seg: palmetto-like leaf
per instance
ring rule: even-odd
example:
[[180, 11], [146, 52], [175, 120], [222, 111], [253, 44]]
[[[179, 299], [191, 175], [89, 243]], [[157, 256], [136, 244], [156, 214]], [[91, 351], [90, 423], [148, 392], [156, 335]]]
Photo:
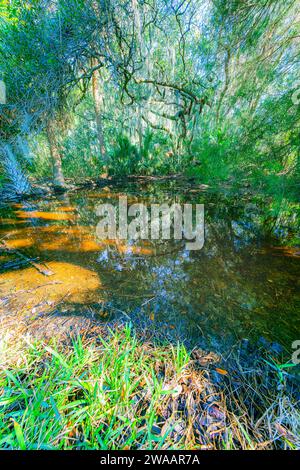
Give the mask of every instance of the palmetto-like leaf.
[[29, 194], [31, 189], [29, 181], [21, 166], [16, 157], [10, 145], [6, 144], [1, 147], [2, 161], [2, 165], [5, 171], [5, 175], [8, 181], [4, 188], [4, 192], [19, 195]]

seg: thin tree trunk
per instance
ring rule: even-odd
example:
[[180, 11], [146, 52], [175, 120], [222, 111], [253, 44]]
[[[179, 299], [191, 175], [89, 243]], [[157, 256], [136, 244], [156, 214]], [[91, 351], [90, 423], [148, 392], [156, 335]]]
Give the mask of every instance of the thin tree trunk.
[[229, 73], [230, 73], [229, 68], [231, 57], [231, 52], [229, 48], [230, 47], [226, 48], [226, 53], [225, 58], [224, 69], [225, 81], [223, 89], [220, 95], [219, 101], [217, 106], [216, 117], [216, 123], [219, 124], [220, 116], [220, 112], [223, 100], [228, 90], [229, 84], [230, 84], [230, 80]]
[[[94, 105], [95, 115], [96, 120], [97, 134], [99, 145], [100, 154], [102, 159], [105, 164], [107, 163], [107, 158], [105, 145], [104, 140], [103, 127], [102, 122], [101, 113], [103, 106], [103, 96], [102, 89], [100, 81], [101, 79], [100, 75], [99, 70], [94, 70], [92, 77], [92, 89]], [[98, 65], [92, 60], [92, 66]]]
[[53, 170], [53, 182], [55, 186], [60, 187], [65, 187], [65, 183], [64, 176], [62, 171], [62, 167], [61, 156], [59, 149], [59, 145], [56, 136], [53, 121], [48, 121], [46, 129], [47, 136], [52, 160]]
[[[132, 0], [132, 7], [134, 19], [134, 23], [136, 40], [138, 49], [140, 50], [141, 58], [144, 58], [145, 55], [146, 57], [144, 43], [142, 33], [141, 18], [139, 8], [138, 0]], [[139, 151], [141, 154], [143, 143], [143, 133], [144, 123], [142, 119], [142, 114], [141, 105], [142, 104], [138, 103], [137, 108], [137, 122], [136, 131], [138, 142], [139, 147]], [[147, 58], [145, 62], [147, 68]]]

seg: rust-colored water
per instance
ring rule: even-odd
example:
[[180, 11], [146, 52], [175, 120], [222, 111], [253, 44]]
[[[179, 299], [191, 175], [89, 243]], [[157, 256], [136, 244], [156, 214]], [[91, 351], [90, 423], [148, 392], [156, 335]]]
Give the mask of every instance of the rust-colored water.
[[[178, 331], [185, 337], [195, 339], [201, 335], [222, 338], [265, 337], [289, 347], [292, 341], [300, 338], [299, 285], [299, 249], [295, 243], [294, 229], [281, 232], [275, 219], [269, 216], [266, 201], [259, 203], [239, 198], [229, 200], [213, 193], [193, 192], [191, 201], [190, 195], [165, 188], [161, 190], [154, 187], [143, 191], [137, 190], [86, 192], [49, 200], [38, 200], [10, 206], [0, 212], [0, 240], [4, 239], [7, 249], [0, 252], [0, 293], [2, 315], [14, 313], [17, 318], [55, 309], [57, 305], [91, 306], [95, 309], [108, 303], [117, 311], [121, 310], [136, 319], [139, 315]], [[95, 207], [101, 202], [117, 204], [118, 197], [127, 193], [130, 202], [196, 202], [205, 204], [206, 233], [204, 249], [197, 251], [187, 251], [182, 241], [151, 241], [97, 240], [96, 233], [97, 217]], [[19, 253], [39, 264], [52, 274], [48, 277], [29, 263], [18, 265]], [[291, 214], [287, 212], [287, 224]]]

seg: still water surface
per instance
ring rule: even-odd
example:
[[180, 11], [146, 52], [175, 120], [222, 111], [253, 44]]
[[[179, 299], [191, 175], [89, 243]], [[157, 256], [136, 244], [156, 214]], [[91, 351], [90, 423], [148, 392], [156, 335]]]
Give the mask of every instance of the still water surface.
[[[137, 321], [143, 318], [158, 329], [165, 329], [176, 336], [196, 342], [201, 338], [208, 338], [212, 341], [234, 341], [243, 338], [264, 338], [290, 349], [292, 341], [300, 337], [299, 282], [299, 251], [295, 231], [296, 205], [248, 195], [228, 196], [223, 192], [204, 191], [197, 187], [183, 190], [174, 185], [148, 184], [77, 192], [49, 199], [29, 201], [0, 210], [0, 239], [5, 240], [6, 246], [17, 251], [9, 253], [2, 250], [0, 258], [0, 295], [4, 308], [21, 312], [42, 304], [71, 306], [81, 312], [95, 312], [104, 320], [118, 314], [125, 315]], [[183, 241], [143, 241], [127, 242], [123, 240], [99, 241], [96, 236], [96, 226], [99, 220], [95, 208], [101, 202], [118, 204], [118, 197], [126, 194], [130, 203], [203, 203], [205, 207], [205, 244], [201, 251], [187, 251]], [[18, 252], [37, 262], [45, 263], [54, 275], [47, 277], [20, 258]]]

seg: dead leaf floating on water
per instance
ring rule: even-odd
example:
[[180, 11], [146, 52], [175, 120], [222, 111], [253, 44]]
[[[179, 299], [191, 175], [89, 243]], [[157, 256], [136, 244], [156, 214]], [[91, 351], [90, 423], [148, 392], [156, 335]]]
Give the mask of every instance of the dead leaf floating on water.
[[222, 375], [228, 375], [228, 371], [223, 369], [217, 368], [216, 369], [215, 368], [216, 372]]

